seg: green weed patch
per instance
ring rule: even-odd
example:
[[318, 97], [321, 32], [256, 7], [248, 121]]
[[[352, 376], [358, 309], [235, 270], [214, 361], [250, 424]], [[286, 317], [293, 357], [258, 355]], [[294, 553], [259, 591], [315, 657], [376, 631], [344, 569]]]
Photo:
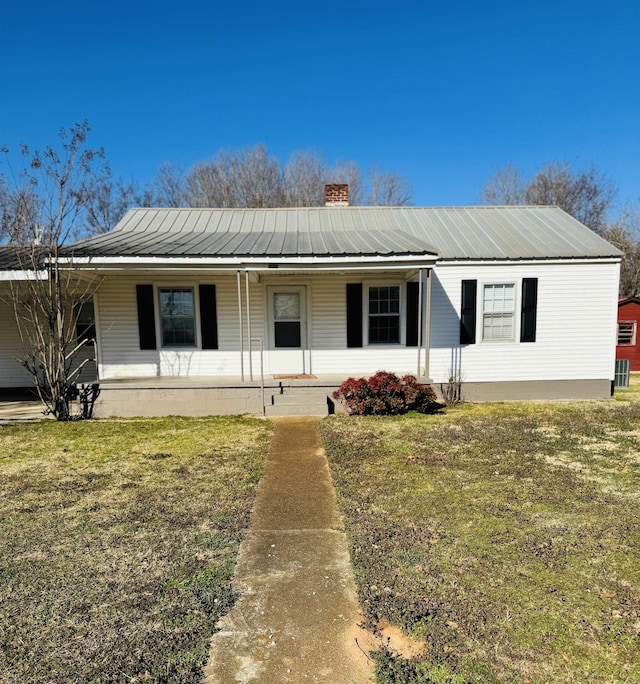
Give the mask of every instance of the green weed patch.
[[443, 415], [384, 418], [338, 417], [324, 421], [322, 431], [349, 537], [360, 600], [370, 628], [385, 620], [424, 642], [424, 654], [409, 660], [387, 648], [375, 655], [380, 683], [477, 682], [640, 682], [640, 407], [635, 402], [578, 404], [528, 404], [461, 406]]
[[243, 530], [247, 527], [256, 485], [262, 473], [270, 434], [269, 423], [241, 418], [168, 418], [59, 423], [51, 421], [0, 428], [0, 680], [3, 684], [47, 682], [199, 682], [216, 621], [232, 606], [234, 598], [230, 583]]

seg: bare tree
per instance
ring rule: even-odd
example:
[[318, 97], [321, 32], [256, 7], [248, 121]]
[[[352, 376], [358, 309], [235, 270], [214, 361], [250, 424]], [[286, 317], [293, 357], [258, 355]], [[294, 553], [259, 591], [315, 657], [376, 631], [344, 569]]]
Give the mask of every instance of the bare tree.
[[330, 172], [329, 182], [334, 183], [346, 183], [349, 187], [349, 203], [354, 206], [361, 206], [366, 204], [366, 191], [361, 171], [358, 166], [354, 161], [347, 161], [345, 162], [339, 162]]
[[615, 190], [610, 181], [593, 167], [583, 172], [574, 172], [567, 163], [552, 163], [537, 173], [525, 188], [525, 201], [530, 204], [546, 204], [557, 205], [596, 232], [601, 233], [606, 225], [607, 213], [615, 196]]
[[385, 171], [379, 168], [374, 168], [369, 171], [370, 187], [370, 192], [367, 202], [368, 205], [379, 206], [404, 206], [410, 204], [412, 196], [411, 189], [405, 180], [398, 174]]
[[72, 419], [72, 399], [82, 360], [84, 344], [90, 339], [85, 333], [83, 341], [78, 339], [78, 327], [83, 307], [91, 298], [97, 284], [94, 280], [85, 278], [72, 267], [72, 253], [65, 251], [65, 244], [83, 230], [86, 218], [86, 201], [96, 168], [102, 161], [104, 152], [85, 147], [89, 127], [87, 121], [60, 131], [59, 150], [47, 147], [42, 151], [32, 151], [24, 144], [21, 151], [26, 164], [17, 190], [29, 187], [36, 198], [22, 218], [37, 240], [15, 249], [24, 270], [33, 273], [28, 280], [11, 283], [9, 297], [22, 343], [23, 351], [20, 361], [32, 378], [47, 413], [52, 413], [59, 421]]
[[4, 178], [0, 175], [0, 241], [15, 245], [31, 242], [38, 237], [33, 233], [36, 227], [31, 221], [31, 217], [36, 210], [37, 196], [33, 189], [22, 183], [13, 188], [9, 188]]
[[621, 262], [620, 281], [620, 287], [619, 292], [621, 296], [640, 296], [640, 200], [636, 205], [623, 209], [617, 221], [603, 231], [603, 237], [620, 249], [624, 254]]
[[[318, 206], [324, 205], [324, 184], [329, 183], [347, 183], [349, 187], [350, 205], [404, 205], [410, 203], [411, 189], [402, 176], [375, 167], [368, 173], [369, 187], [365, 184], [362, 172], [354, 161], [340, 162], [333, 167], [325, 165], [320, 157], [312, 152], [294, 152], [285, 166], [281, 166], [277, 158], [269, 154], [265, 145], [259, 145], [236, 152], [220, 151], [209, 161], [196, 163], [187, 174], [183, 201], [190, 207], [247, 207], [252, 208], [271, 207]], [[171, 177], [174, 181], [177, 177], [172, 173]]]
[[116, 181], [112, 180], [110, 167], [106, 163], [100, 175], [92, 176], [89, 181], [87, 191], [83, 202], [86, 212], [87, 231], [93, 235], [107, 232], [114, 228], [130, 207], [141, 206], [144, 201], [143, 195], [137, 185], [133, 180], [126, 182], [121, 178]]
[[184, 173], [178, 166], [167, 163], [163, 163], [159, 168], [155, 178], [149, 189], [149, 193], [151, 197], [151, 204], [162, 207], [172, 208], [176, 208], [185, 206], [187, 201], [186, 197], [187, 195]]
[[615, 196], [615, 189], [610, 181], [594, 167], [582, 172], [575, 172], [567, 162], [552, 163], [541, 169], [527, 182], [523, 183], [518, 168], [511, 166], [507, 166], [497, 171], [487, 182], [483, 190], [482, 197], [485, 202], [492, 204], [513, 204], [556, 205], [596, 232], [601, 233], [607, 225], [607, 215]]
[[258, 145], [253, 148], [244, 149], [238, 152], [221, 151], [210, 161], [197, 163], [187, 175], [187, 201], [190, 206], [211, 207], [240, 207], [259, 208], [283, 206], [285, 202], [285, 196], [283, 184], [283, 176], [278, 159], [269, 155], [264, 145]]
[[329, 171], [325, 166], [320, 156], [312, 152], [293, 152], [284, 169], [285, 206], [298, 207], [321, 206], [324, 202], [324, 186], [329, 176]]
[[489, 178], [482, 191], [482, 199], [486, 204], [501, 205], [516, 205], [525, 203], [524, 184], [519, 169], [511, 164], [496, 170], [494, 174]]

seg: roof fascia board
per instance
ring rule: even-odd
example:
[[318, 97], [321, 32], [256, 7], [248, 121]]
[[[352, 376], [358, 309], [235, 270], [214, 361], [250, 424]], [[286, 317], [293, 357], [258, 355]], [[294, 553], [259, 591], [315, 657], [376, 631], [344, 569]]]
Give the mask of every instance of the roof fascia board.
[[202, 267], [262, 268], [264, 269], [280, 267], [314, 266], [331, 268], [337, 265], [344, 267], [354, 264], [421, 263], [427, 262], [434, 263], [437, 257], [431, 254], [409, 254], [406, 255], [330, 257], [288, 257], [258, 258], [254, 259], [245, 257], [212, 259], [207, 257], [178, 257], [172, 258], [154, 257], [67, 257], [59, 261], [71, 267], [98, 266], [145, 266], [149, 265], [170, 268], [177, 266]]
[[5, 271], [0, 271], [0, 281], [20, 281], [43, 280], [48, 280], [48, 275], [46, 271], [20, 270], [7, 270]]

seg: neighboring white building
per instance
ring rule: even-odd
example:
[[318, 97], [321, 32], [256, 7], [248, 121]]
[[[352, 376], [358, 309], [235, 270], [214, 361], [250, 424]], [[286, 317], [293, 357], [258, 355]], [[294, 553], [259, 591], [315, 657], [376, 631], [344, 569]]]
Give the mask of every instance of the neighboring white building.
[[[415, 375], [438, 386], [452, 376], [461, 378], [466, 399], [589, 398], [609, 396], [614, 370], [620, 251], [556, 207], [326, 207], [293, 209], [134, 209], [109, 233], [77, 243], [67, 253], [71, 266], [101, 279], [93, 301], [98, 343], [98, 374], [106, 396], [110, 388], [156, 387], [153, 407], [138, 412], [159, 412], [160, 391], [172, 402], [170, 388], [225, 385], [239, 396], [259, 381], [261, 363], [268, 382], [275, 376], [307, 376], [310, 384], [336, 386], [342, 377], [370, 375], [381, 369]], [[0, 386], [14, 387], [18, 376], [6, 370], [15, 346], [6, 311], [0, 308], [3, 337], [0, 346]], [[234, 412], [236, 405], [230, 393], [214, 412]], [[253, 399], [242, 406], [251, 411]]]

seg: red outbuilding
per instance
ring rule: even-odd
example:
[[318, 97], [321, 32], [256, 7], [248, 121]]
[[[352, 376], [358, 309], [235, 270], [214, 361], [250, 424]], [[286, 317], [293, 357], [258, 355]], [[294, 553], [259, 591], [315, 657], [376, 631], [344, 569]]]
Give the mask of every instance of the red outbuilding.
[[637, 333], [640, 320], [640, 298], [631, 296], [619, 298], [618, 309], [618, 332], [616, 354], [616, 359], [630, 359], [630, 371], [640, 371], [640, 337]]

